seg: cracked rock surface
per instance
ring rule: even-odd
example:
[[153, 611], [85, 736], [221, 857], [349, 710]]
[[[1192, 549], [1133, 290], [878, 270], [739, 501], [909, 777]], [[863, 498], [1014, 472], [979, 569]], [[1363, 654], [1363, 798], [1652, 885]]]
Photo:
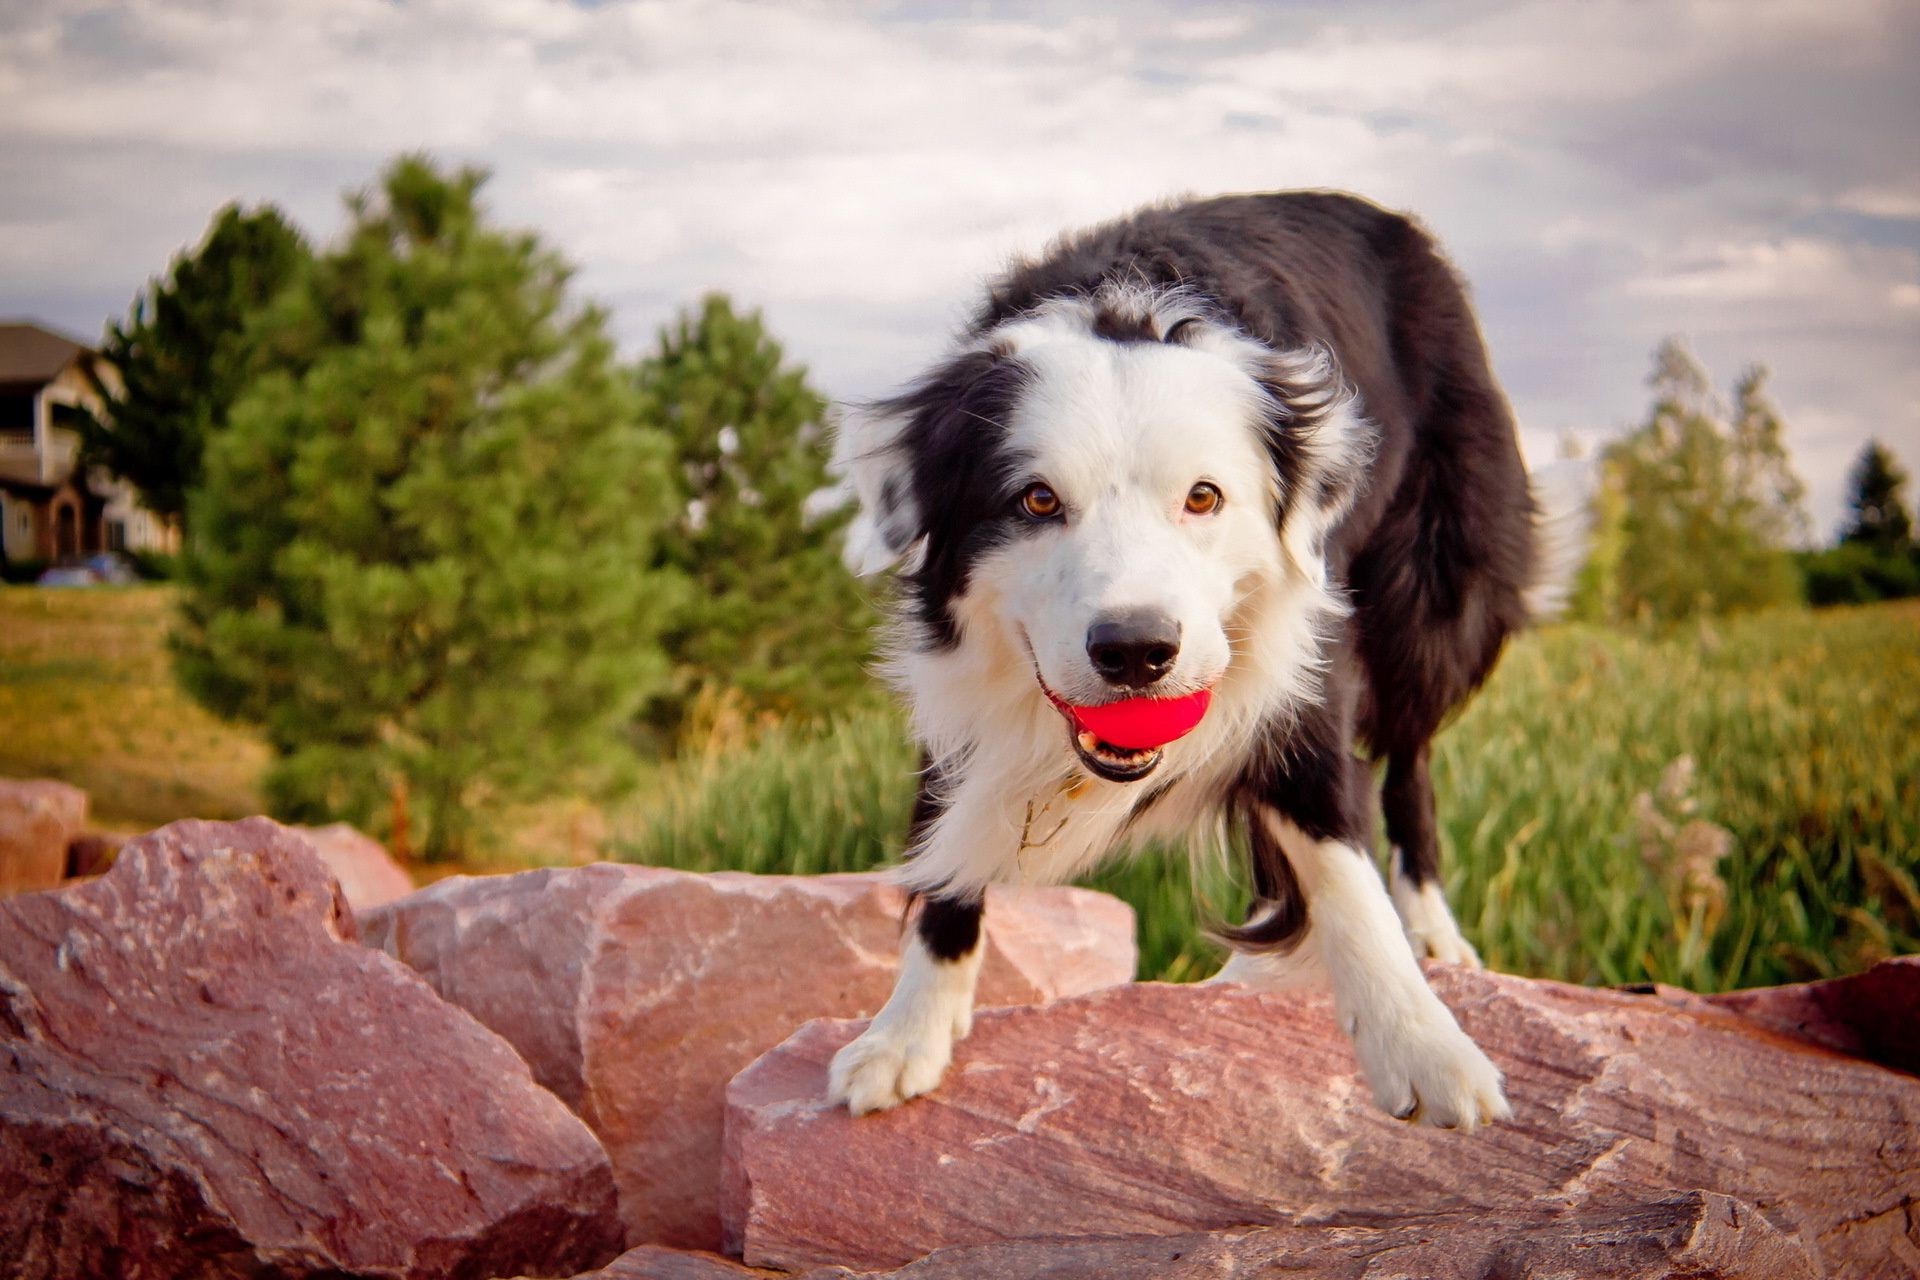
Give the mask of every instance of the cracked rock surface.
[[1920, 1079], [1783, 1032], [1696, 997], [1615, 993], [1436, 965], [1435, 989], [1505, 1073], [1515, 1120], [1469, 1136], [1402, 1125], [1373, 1108], [1324, 994], [1138, 984], [1030, 1008], [983, 1013], [940, 1089], [899, 1109], [857, 1119], [825, 1103], [827, 1062], [862, 1024], [813, 1022], [738, 1076], [729, 1087], [723, 1213], [729, 1247], [755, 1266], [899, 1267], [937, 1248], [1024, 1238], [1169, 1236], [1257, 1225], [1377, 1230], [1489, 1218], [1602, 1220], [1699, 1190], [1745, 1204], [1824, 1275], [1866, 1277], [1920, 1272]]
[[[718, 1205], [725, 1087], [729, 1078], [811, 1018], [869, 1016], [886, 1001], [897, 973], [905, 895], [876, 875], [762, 876], [601, 864], [499, 876], [449, 878], [359, 918], [365, 939], [415, 968], [438, 992], [513, 1043], [543, 1083], [576, 1110], [603, 1142], [613, 1162], [628, 1245], [656, 1242], [692, 1249], [717, 1249], [722, 1241]], [[1029, 1004], [1131, 980], [1136, 962], [1131, 909], [1114, 897], [1078, 889], [1044, 889], [989, 896], [979, 997], [982, 1005]]]
[[620, 1245], [610, 1168], [590, 1132], [532, 1077], [512, 1048], [391, 959], [359, 945], [345, 900], [304, 837], [261, 818], [237, 823], [179, 822], [131, 842], [101, 879], [0, 902], [0, 1256], [9, 1277], [338, 1275], [409, 1278], [568, 1274], [609, 1260]]

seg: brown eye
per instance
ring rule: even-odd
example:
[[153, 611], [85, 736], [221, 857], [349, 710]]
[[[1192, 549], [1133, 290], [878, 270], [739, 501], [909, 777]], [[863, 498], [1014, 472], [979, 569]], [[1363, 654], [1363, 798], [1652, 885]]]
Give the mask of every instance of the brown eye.
[[1036, 520], [1052, 519], [1061, 513], [1062, 504], [1056, 493], [1044, 483], [1035, 483], [1024, 490], [1019, 499], [1020, 508], [1029, 517]]
[[1215, 485], [1202, 481], [1191, 488], [1185, 500], [1185, 511], [1198, 515], [1209, 515], [1218, 509], [1222, 501], [1221, 492]]

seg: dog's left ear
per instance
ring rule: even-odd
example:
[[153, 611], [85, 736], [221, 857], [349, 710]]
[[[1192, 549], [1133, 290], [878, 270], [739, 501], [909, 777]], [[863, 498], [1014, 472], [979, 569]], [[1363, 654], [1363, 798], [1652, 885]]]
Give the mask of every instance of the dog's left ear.
[[1265, 437], [1279, 479], [1280, 491], [1275, 517], [1283, 550], [1296, 569], [1316, 587], [1326, 586], [1325, 539], [1358, 497], [1377, 438], [1376, 428], [1360, 412], [1357, 397], [1341, 375], [1329, 351], [1318, 347], [1269, 352], [1256, 376], [1269, 403]]

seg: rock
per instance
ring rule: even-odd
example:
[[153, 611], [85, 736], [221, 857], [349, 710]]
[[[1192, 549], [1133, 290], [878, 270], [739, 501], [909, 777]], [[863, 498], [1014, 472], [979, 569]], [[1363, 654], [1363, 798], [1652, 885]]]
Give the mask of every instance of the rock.
[[1777, 1031], [1914, 1074], [1920, 1074], [1920, 956], [1906, 956], [1882, 962], [1863, 973], [1832, 980], [1695, 997]]
[[0, 1252], [15, 1277], [325, 1274], [413, 1277], [567, 1274], [608, 1260], [620, 1244], [610, 1169], [591, 1133], [554, 1097], [537, 1086], [511, 1046], [438, 998], [414, 973], [360, 944], [339, 890], [303, 837], [262, 818], [235, 823], [180, 822], [131, 842], [105, 877], [0, 903]]
[[1562, 1276], [1593, 1280], [1815, 1280], [1818, 1274], [1804, 1243], [1774, 1227], [1748, 1204], [1696, 1190], [1641, 1206], [1612, 1210], [1432, 1217], [1377, 1227], [1298, 1225], [1175, 1235], [1015, 1241], [941, 1249], [896, 1271], [855, 1273], [836, 1266], [789, 1274], [749, 1267], [718, 1257], [643, 1246], [579, 1280], [848, 1280], [1086, 1280], [1216, 1280], [1223, 1276], [1309, 1275], [1316, 1280], [1398, 1280], [1499, 1280], [1522, 1276]]
[[55, 887], [63, 881], [69, 845], [85, 826], [89, 798], [84, 791], [67, 784], [47, 779], [0, 779], [0, 896]]
[[357, 913], [392, 902], [412, 892], [415, 886], [410, 876], [388, 853], [384, 846], [347, 823], [335, 823], [326, 826], [295, 828], [307, 837], [340, 884], [349, 906]]
[[[643, 1245], [630, 1250], [602, 1268], [572, 1278], [572, 1280], [798, 1280], [788, 1273], [752, 1268], [708, 1252], [683, 1250], [655, 1245]], [[835, 1268], [837, 1275], [851, 1274]]]
[[96, 876], [104, 873], [111, 867], [119, 852], [132, 836], [123, 833], [103, 831], [84, 831], [68, 844], [63, 877], [68, 880]]
[[[542, 1082], [568, 1102], [599, 1136], [613, 1160], [629, 1244], [656, 1242], [687, 1248], [718, 1248], [721, 1238], [717, 1206], [725, 1082], [810, 1017], [872, 1014], [887, 999], [896, 971], [904, 897], [875, 875], [759, 876], [602, 864], [493, 877], [447, 879], [360, 919], [366, 939], [417, 968], [445, 998], [464, 1007], [516, 1046]], [[1132, 911], [1116, 899], [1083, 890], [1048, 890], [994, 897], [988, 906], [981, 1000], [988, 1005], [1038, 1001], [1131, 979], [1135, 963]]]
[[1435, 987], [1506, 1074], [1516, 1119], [1470, 1136], [1402, 1125], [1373, 1107], [1325, 995], [1142, 984], [980, 1017], [939, 1091], [892, 1112], [856, 1119], [824, 1102], [828, 1061], [862, 1024], [813, 1022], [741, 1073], [729, 1086], [723, 1209], [728, 1244], [754, 1266], [898, 1266], [938, 1246], [1048, 1236], [1160, 1235], [1262, 1224], [1383, 1228], [1443, 1216], [1615, 1213], [1696, 1188], [1742, 1200], [1805, 1244], [1821, 1274], [1864, 1277], [1920, 1267], [1912, 1204], [1920, 1176], [1920, 1080], [1770, 1032], [1718, 1007], [1677, 1008], [1660, 1000], [1436, 966]]

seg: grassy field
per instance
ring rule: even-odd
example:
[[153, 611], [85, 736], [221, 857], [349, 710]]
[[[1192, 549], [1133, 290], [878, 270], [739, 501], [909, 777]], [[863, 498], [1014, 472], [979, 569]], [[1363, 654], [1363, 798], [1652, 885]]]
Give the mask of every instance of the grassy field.
[[[1562, 626], [1523, 639], [1436, 749], [1449, 890], [1465, 929], [1490, 963], [1512, 971], [1586, 982], [1668, 981], [1711, 990], [1853, 971], [1884, 955], [1920, 948], [1920, 604], [1755, 616], [1658, 636]], [[58, 591], [0, 588], [0, 775], [62, 777], [90, 790], [98, 824], [136, 829], [184, 816], [233, 816], [257, 810], [262, 744], [198, 710], [172, 683], [163, 642], [172, 600], [166, 588]], [[807, 872], [870, 867], [897, 856], [910, 803], [913, 756], [895, 715], [873, 712], [823, 727], [717, 731], [708, 749], [650, 774], [643, 792], [610, 814], [563, 797], [507, 816], [503, 860], [454, 870], [585, 860], [601, 852], [673, 866]], [[1210, 873], [1196, 887], [1183, 857], [1148, 855], [1105, 869], [1094, 882], [1128, 899], [1139, 910], [1144, 975], [1177, 979], [1205, 976], [1219, 959], [1197, 926], [1196, 892], [1216, 919], [1238, 908], [1238, 887]]]
[[260, 810], [255, 783], [268, 752], [258, 739], [217, 721], [175, 686], [164, 642], [173, 610], [173, 592], [164, 587], [51, 590], [32, 587], [0, 587], [0, 775], [56, 777], [87, 789], [93, 800], [93, 821], [100, 826], [139, 830], [184, 816], [239, 817]]
[[[1742, 618], [1656, 637], [1566, 626], [1528, 636], [1511, 650], [1487, 688], [1437, 743], [1436, 770], [1450, 893], [1467, 934], [1496, 968], [1581, 982], [1669, 981], [1707, 991], [1848, 972], [1920, 943], [1920, 606], [1899, 605]], [[894, 718], [868, 714], [826, 729], [776, 731], [745, 751], [716, 751], [667, 772], [649, 823], [620, 850], [629, 859], [696, 868], [809, 871], [864, 868], [896, 856], [905, 826], [913, 758]], [[1143, 975], [1181, 980], [1205, 976], [1219, 959], [1196, 925], [1194, 889], [1183, 858], [1150, 855], [1104, 871], [1091, 882], [1124, 896], [1140, 913]], [[1237, 888], [1209, 877], [1198, 889], [1217, 917], [1238, 905]]]

